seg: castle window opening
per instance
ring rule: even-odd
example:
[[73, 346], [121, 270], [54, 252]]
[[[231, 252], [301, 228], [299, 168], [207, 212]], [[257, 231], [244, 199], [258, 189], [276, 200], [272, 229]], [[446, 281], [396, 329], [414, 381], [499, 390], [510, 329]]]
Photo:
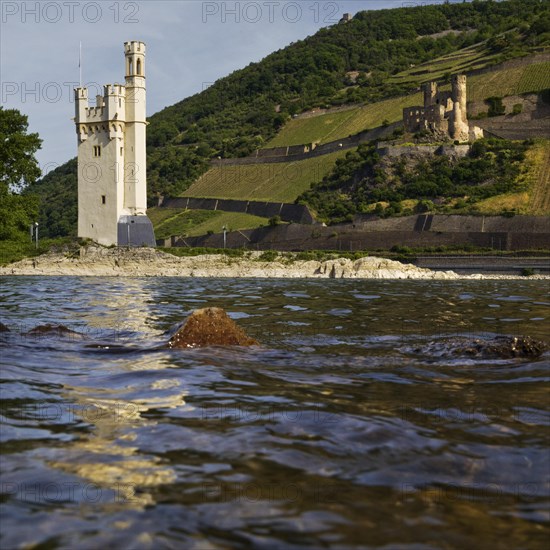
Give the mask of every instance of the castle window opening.
[[93, 146], [93, 156], [97, 158], [97, 157], [101, 157], [101, 146], [97, 145]]
[[123, 153], [123, 147], [120, 147], [120, 154], [122, 157]]
[[101, 196], [101, 201], [104, 206], [106, 203], [106, 196], [104, 195]]
[[141, 61], [142, 60], [138, 59], [136, 64], [137, 70], [137, 74], [140, 75], [141, 75]]

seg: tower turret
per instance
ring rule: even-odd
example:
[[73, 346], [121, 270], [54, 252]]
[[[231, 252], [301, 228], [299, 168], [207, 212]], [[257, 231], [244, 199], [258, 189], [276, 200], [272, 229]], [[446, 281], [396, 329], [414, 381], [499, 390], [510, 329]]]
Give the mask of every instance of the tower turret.
[[146, 188], [146, 99], [145, 76], [145, 57], [146, 47], [144, 43], [139, 41], [131, 41], [124, 44], [125, 53], [126, 75], [126, 131], [125, 142], [126, 154], [124, 208], [132, 215], [145, 214], [147, 205]]
[[143, 42], [135, 41], [124, 43], [125, 55], [125, 62], [126, 72], [125, 76], [126, 88], [128, 122], [136, 121], [145, 123], [146, 113], [146, 98], [145, 91], [146, 87], [145, 72], [145, 58], [146, 46]]
[[435, 104], [435, 100], [438, 92], [438, 87], [436, 82], [427, 82], [422, 85], [422, 89], [424, 94], [424, 107], [426, 108]]
[[465, 123], [467, 122], [467, 92], [466, 75], [454, 75], [451, 80], [452, 90], [452, 98], [454, 104], [458, 102], [460, 113], [460, 120]]

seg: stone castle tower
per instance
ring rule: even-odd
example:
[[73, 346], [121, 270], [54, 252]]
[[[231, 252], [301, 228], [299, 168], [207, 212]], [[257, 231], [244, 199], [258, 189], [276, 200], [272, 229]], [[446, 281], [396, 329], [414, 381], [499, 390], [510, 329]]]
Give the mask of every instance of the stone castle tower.
[[146, 215], [147, 203], [146, 172], [146, 128], [145, 43], [137, 41], [124, 43], [125, 57], [125, 85], [111, 84], [104, 86], [104, 94], [96, 96], [96, 107], [88, 107], [88, 88], [75, 88], [75, 121], [78, 138], [78, 237], [91, 239], [103, 245], [156, 246], [152, 224]]
[[461, 142], [474, 141], [483, 136], [483, 131], [479, 128], [469, 124], [467, 116], [467, 83], [465, 75], [454, 75], [451, 80], [451, 92], [439, 91], [437, 82], [427, 82], [422, 87], [424, 98], [424, 106], [405, 108], [403, 114], [405, 130], [412, 133], [424, 130], [430, 130], [437, 138], [456, 140]]

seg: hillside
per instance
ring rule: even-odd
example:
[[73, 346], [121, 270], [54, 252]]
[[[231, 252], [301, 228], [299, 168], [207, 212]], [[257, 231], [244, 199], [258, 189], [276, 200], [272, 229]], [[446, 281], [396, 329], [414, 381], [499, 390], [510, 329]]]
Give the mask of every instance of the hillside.
[[407, 215], [424, 212], [452, 214], [470, 213], [485, 214], [550, 214], [548, 200], [550, 183], [548, 179], [550, 140], [527, 141], [523, 142], [494, 139], [483, 139], [475, 142], [467, 156], [456, 156], [427, 154], [420, 148], [408, 147], [399, 155], [383, 155], [375, 145], [364, 144], [335, 164], [335, 169], [298, 199], [312, 208], [320, 220], [329, 223], [351, 221], [356, 214], [376, 213], [383, 217], [399, 214]]
[[[151, 205], [156, 204], [159, 196], [179, 196], [194, 182], [206, 184], [217, 179], [211, 174], [198, 179], [209, 170], [209, 159], [246, 156], [256, 149], [279, 143], [286, 145], [336, 139], [398, 118], [403, 106], [418, 101], [414, 96], [420, 82], [438, 74], [445, 75], [456, 68], [478, 68], [519, 57], [550, 44], [550, 5], [534, 0], [510, 0], [502, 2], [453, 3], [387, 10], [360, 12], [349, 23], [326, 28], [218, 81], [208, 89], [150, 117], [148, 131], [148, 190]], [[75, 193], [76, 183], [75, 165], [73, 161], [57, 169], [28, 189], [42, 198], [41, 225], [48, 236], [64, 235], [75, 231], [76, 221]], [[327, 115], [330, 119], [291, 118], [307, 110], [350, 105], [351, 109]], [[281, 191], [277, 198], [296, 196], [312, 182], [302, 181], [293, 192]], [[270, 190], [263, 198], [275, 199]], [[493, 90], [501, 91], [496, 82]], [[480, 95], [492, 93], [489, 88]]]
[[[319, 111], [300, 116], [289, 121], [266, 147], [278, 147], [286, 145], [296, 145], [316, 142], [321, 143], [339, 139], [366, 129], [380, 126], [386, 121], [391, 123], [401, 120], [403, 108], [423, 104], [420, 92], [409, 95], [393, 98], [370, 104], [350, 107], [345, 110], [326, 113]], [[525, 64], [517, 67], [499, 69], [480, 75], [470, 76], [468, 80], [468, 101], [473, 102], [481, 102], [492, 97], [502, 97], [543, 91], [550, 88], [550, 61], [546, 61], [547, 55], [533, 55], [525, 59]], [[476, 57], [477, 63], [465, 64], [455, 67], [453, 72], [463, 72], [467, 74], [482, 62], [483, 58]], [[424, 74], [423, 81], [436, 80], [440, 75], [437, 62], [430, 65], [434, 70]], [[406, 72], [395, 76], [403, 79], [411, 72]], [[406, 79], [412, 85], [413, 80]], [[451, 88], [443, 86], [443, 90]], [[483, 51], [481, 47], [476, 51]], [[442, 61], [448, 58], [443, 56]]]

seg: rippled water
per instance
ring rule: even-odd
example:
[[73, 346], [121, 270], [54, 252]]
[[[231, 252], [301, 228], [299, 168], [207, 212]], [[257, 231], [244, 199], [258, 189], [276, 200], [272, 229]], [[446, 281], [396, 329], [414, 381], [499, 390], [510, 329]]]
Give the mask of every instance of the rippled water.
[[[1, 548], [198, 548], [546, 548], [549, 535], [550, 476], [548, 383], [550, 354], [535, 360], [486, 360], [424, 350], [430, 341], [442, 342], [452, 335], [487, 338], [497, 334], [526, 334], [549, 341], [550, 296], [543, 281], [351, 281], [50, 278], [1, 278], [1, 319], [13, 332], [1, 335]], [[194, 308], [220, 305], [263, 347], [252, 349], [167, 350], [155, 348], [169, 330]], [[87, 338], [31, 338], [24, 333], [43, 323], [64, 324]]]

